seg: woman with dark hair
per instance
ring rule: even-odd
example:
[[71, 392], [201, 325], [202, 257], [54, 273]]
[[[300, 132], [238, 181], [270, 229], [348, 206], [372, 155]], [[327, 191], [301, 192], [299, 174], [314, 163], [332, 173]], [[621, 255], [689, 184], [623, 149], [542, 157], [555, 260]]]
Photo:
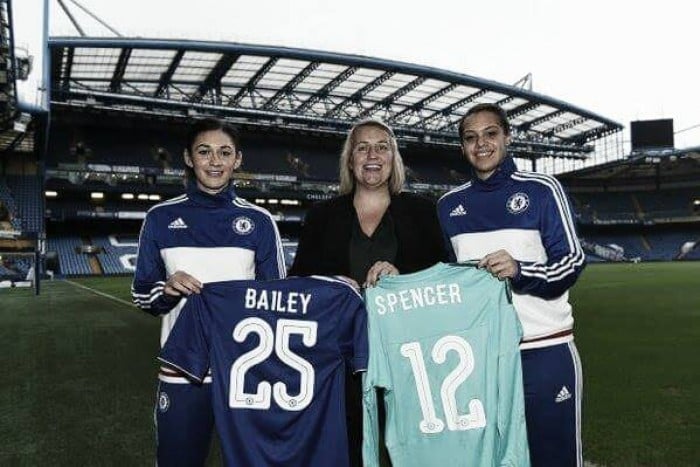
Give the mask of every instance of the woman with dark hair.
[[472, 177], [469, 182], [445, 194], [438, 202], [438, 214], [445, 237], [449, 239], [449, 255], [458, 261], [479, 260], [477, 265], [501, 280], [509, 279], [512, 289], [512, 301], [523, 330], [523, 338], [520, 344], [528, 442], [532, 467], [583, 466], [581, 433], [582, 369], [573, 331], [574, 321], [569, 293], [585, 266], [585, 257], [577, 236], [569, 201], [559, 181], [550, 175], [518, 170], [508, 148], [511, 141], [511, 131], [506, 112], [496, 104], [482, 103], [471, 107], [458, 123], [462, 152], [472, 168]]
[[[284, 277], [285, 270], [280, 237], [274, 221], [268, 212], [236, 196], [232, 183], [233, 172], [241, 165], [242, 157], [238, 135], [234, 128], [217, 120], [207, 119], [196, 122], [188, 133], [184, 155], [187, 193], [159, 204], [149, 210], [141, 228], [136, 270], [132, 286], [132, 298], [137, 307], [162, 318], [161, 347], [165, 342], [189, 295], [199, 293], [208, 282], [251, 279], [270, 280]], [[160, 371], [155, 413], [158, 465], [200, 466], [204, 464], [209, 448], [213, 426], [210, 385], [211, 377], [207, 377], [202, 385], [191, 384], [182, 373], [163, 367]]]
[[[346, 138], [340, 158], [340, 196], [313, 206], [306, 215], [297, 253], [289, 275], [307, 275], [316, 274], [345, 276], [360, 284], [373, 286], [381, 275], [415, 272], [428, 267], [443, 259], [444, 246], [434, 203], [428, 199], [401, 191], [406, 177], [403, 162], [393, 130], [379, 119], [361, 120], [352, 127]], [[352, 466], [361, 465], [362, 417], [360, 380], [350, 377], [347, 381], [347, 408], [350, 457]]]

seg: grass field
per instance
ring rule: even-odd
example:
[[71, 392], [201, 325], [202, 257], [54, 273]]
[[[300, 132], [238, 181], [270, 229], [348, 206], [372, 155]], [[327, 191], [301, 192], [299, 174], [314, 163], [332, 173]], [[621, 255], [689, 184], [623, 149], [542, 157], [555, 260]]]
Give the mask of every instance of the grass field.
[[[0, 361], [3, 373], [0, 383], [0, 466], [86, 466], [111, 465], [130, 466], [153, 465], [154, 441], [151, 410], [155, 391], [156, 356], [159, 334], [159, 321], [129, 305], [129, 278], [97, 278], [43, 283], [42, 294], [36, 298], [31, 290], [13, 289], [0, 290]], [[700, 466], [700, 365], [697, 360], [700, 341], [700, 262], [690, 263], [653, 263], [589, 266], [572, 292], [576, 321], [576, 339], [584, 366], [584, 456], [587, 461], [606, 466]], [[110, 296], [98, 295], [87, 287]]]

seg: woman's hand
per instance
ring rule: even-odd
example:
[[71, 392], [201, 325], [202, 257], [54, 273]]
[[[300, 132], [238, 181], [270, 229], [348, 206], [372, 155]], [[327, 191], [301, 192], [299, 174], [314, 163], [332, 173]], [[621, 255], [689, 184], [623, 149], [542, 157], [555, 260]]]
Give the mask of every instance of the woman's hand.
[[167, 278], [164, 288], [164, 292], [168, 295], [175, 296], [190, 295], [194, 293], [196, 294], [200, 293], [203, 286], [203, 284], [198, 280], [184, 271], [177, 271]]
[[392, 264], [386, 261], [378, 261], [369, 269], [367, 277], [363, 287], [374, 287], [381, 276], [386, 275], [398, 275], [399, 273], [398, 269]]
[[501, 249], [486, 255], [479, 261], [478, 266], [480, 268], [484, 268], [495, 277], [501, 280], [508, 278], [513, 278], [519, 273], [519, 265], [506, 250]]

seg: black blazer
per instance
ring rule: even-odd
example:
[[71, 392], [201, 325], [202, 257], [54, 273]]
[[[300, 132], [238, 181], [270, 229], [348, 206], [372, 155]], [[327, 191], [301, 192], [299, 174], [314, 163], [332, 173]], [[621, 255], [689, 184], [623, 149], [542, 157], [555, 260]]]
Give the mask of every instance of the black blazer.
[[[350, 275], [349, 251], [354, 218], [356, 214], [352, 201], [352, 194], [347, 194], [316, 204], [307, 212], [293, 265], [288, 275], [303, 276], [312, 274], [329, 275]], [[401, 273], [411, 273], [428, 267], [446, 258], [446, 253], [434, 203], [429, 199], [409, 193], [401, 193], [391, 197], [391, 201], [388, 209], [392, 217], [398, 244], [397, 257], [394, 264]]]

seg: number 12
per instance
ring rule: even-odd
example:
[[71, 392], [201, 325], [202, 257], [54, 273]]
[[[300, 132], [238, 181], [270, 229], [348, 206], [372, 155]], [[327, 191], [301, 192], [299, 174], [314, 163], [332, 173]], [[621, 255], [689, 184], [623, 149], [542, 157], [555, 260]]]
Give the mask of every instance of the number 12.
[[[461, 431], [486, 427], [486, 418], [482, 402], [475, 398], [468, 401], [469, 413], [459, 415], [455, 394], [459, 386], [467, 379], [474, 369], [474, 357], [471, 345], [464, 339], [458, 336], [450, 335], [443, 337], [436, 342], [432, 350], [432, 360], [441, 365], [446, 361], [447, 353], [452, 350], [459, 355], [459, 363], [455, 369], [446, 376], [441, 385], [440, 393], [447, 426], [449, 431]], [[409, 359], [411, 365], [422, 412], [423, 418], [419, 424], [420, 431], [427, 434], [443, 432], [445, 424], [437, 415], [434, 406], [422, 349], [419, 342], [409, 342], [400, 346], [401, 355]]]

